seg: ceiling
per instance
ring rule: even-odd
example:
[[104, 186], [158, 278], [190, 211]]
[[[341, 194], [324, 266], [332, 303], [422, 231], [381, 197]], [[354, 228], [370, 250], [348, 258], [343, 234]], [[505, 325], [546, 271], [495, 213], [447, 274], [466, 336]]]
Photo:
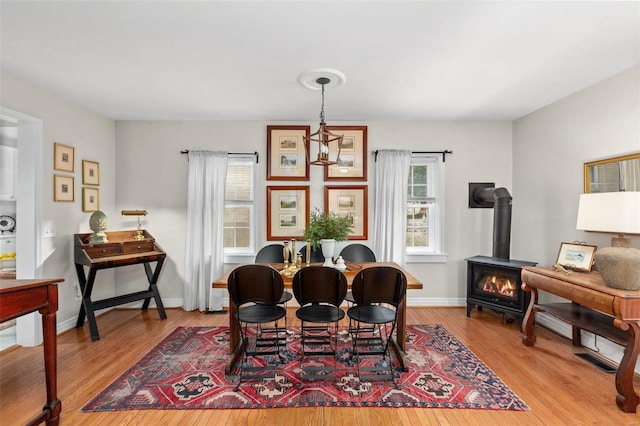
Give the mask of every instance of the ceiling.
[[345, 1], [52, 1], [0, 1], [0, 62], [3, 70], [47, 88], [72, 101], [115, 120], [242, 120], [317, 121], [321, 102], [320, 93], [301, 86], [298, 75], [317, 68], [335, 68], [347, 76], [344, 85], [327, 89], [325, 108], [327, 121], [424, 120], [513, 120], [640, 63], [640, 2], [571, 2]]

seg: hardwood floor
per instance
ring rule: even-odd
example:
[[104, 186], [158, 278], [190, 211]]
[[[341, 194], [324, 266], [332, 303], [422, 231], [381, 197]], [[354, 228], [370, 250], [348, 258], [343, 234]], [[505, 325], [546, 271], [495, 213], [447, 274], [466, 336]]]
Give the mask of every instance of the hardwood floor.
[[[621, 412], [616, 405], [615, 375], [604, 372], [573, 355], [580, 349], [572, 346], [570, 341], [538, 326], [535, 347], [522, 346], [518, 323], [507, 323], [501, 316], [491, 311], [474, 312], [468, 319], [463, 308], [408, 308], [407, 324], [442, 324], [464, 343], [531, 407], [531, 411], [521, 412], [480, 410], [393, 408], [301, 408], [250, 410], [199, 410], [135, 411], [100, 413], [79, 413], [80, 408], [178, 326], [227, 325], [227, 315], [207, 315], [175, 309], [167, 310], [168, 319], [161, 322], [155, 309], [148, 312], [119, 309], [108, 312], [98, 318], [101, 340], [92, 343], [87, 326], [62, 333], [58, 339], [58, 395], [62, 402], [61, 425], [157, 425], [198, 424], [233, 425], [447, 425], [612, 425], [640, 425], [640, 415]], [[0, 353], [0, 425], [24, 424], [40, 411], [45, 399], [44, 374], [42, 347], [30, 348], [15, 347]], [[292, 309], [289, 309], [290, 325], [297, 325]]]

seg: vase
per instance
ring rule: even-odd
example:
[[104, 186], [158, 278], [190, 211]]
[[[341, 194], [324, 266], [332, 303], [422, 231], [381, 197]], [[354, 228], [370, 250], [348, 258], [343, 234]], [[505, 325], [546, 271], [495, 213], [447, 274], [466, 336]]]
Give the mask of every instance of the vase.
[[336, 243], [336, 239], [320, 239], [323, 256], [326, 260], [322, 266], [329, 267], [334, 267], [332, 260], [333, 255], [335, 250]]

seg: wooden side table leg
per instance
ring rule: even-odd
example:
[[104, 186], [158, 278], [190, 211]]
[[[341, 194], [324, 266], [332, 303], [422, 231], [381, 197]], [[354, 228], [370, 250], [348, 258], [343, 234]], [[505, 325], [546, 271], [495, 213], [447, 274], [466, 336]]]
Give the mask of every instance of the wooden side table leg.
[[42, 411], [48, 411], [47, 425], [58, 425], [61, 408], [61, 402], [57, 397], [57, 335], [56, 312], [58, 308], [57, 302], [58, 298], [57, 285], [48, 286], [48, 296], [49, 304], [46, 310], [41, 310], [43, 331], [43, 344], [46, 386], [47, 402]]
[[533, 346], [536, 340], [533, 329], [535, 314], [535, 306], [538, 300], [538, 294], [537, 289], [530, 287], [524, 282], [521, 287], [523, 291], [527, 291], [531, 292], [531, 298], [524, 317], [522, 323], [522, 343], [527, 346]]
[[618, 393], [616, 400], [617, 406], [623, 411], [629, 413], [635, 413], [640, 400], [634, 389], [633, 383], [634, 371], [640, 348], [639, 335], [640, 327], [636, 321], [623, 321], [616, 319], [613, 324], [620, 329], [628, 332], [628, 341], [626, 346], [624, 355], [618, 369], [615, 382]]

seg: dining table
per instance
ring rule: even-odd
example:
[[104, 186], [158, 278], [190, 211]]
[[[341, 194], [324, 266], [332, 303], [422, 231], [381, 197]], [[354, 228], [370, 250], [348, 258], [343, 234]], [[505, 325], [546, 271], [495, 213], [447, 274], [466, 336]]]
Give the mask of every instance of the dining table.
[[[345, 275], [349, 290], [356, 274], [362, 270], [370, 267], [381, 266], [387, 266], [396, 268], [403, 272], [406, 278], [408, 290], [419, 289], [423, 289], [423, 284], [415, 277], [409, 273], [395, 262], [350, 262], [346, 261], [346, 269], [341, 272]], [[403, 371], [408, 371], [408, 363], [405, 356], [406, 332], [406, 292], [397, 308], [397, 315], [396, 336], [391, 337], [391, 345], [402, 367]], [[242, 354], [242, 346], [240, 343], [240, 331], [237, 323], [234, 319], [237, 311], [237, 306], [230, 302], [228, 311], [229, 315], [229, 356], [225, 368], [225, 374], [229, 375]], [[292, 274], [284, 272], [285, 266], [283, 263], [266, 263], [270, 266], [280, 272], [284, 282], [284, 289], [292, 289]], [[229, 275], [233, 272], [233, 269], [213, 282], [211, 287], [219, 289], [226, 289]], [[310, 265], [322, 266], [322, 263], [311, 263]], [[303, 268], [310, 264], [302, 264]]]

